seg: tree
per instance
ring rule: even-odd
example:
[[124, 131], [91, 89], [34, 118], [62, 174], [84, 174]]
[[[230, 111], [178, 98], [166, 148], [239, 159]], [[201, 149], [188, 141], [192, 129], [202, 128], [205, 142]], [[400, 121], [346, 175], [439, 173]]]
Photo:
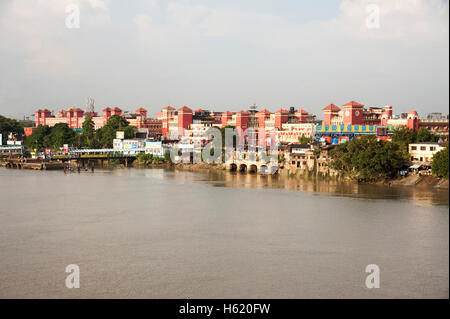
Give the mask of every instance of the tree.
[[403, 127], [399, 129], [394, 131], [393, 136], [392, 142], [398, 145], [400, 149], [403, 153], [406, 157], [408, 153], [408, 146], [410, 143], [414, 143], [416, 142], [417, 134], [414, 130], [411, 130], [405, 127]]
[[447, 144], [446, 148], [434, 154], [432, 162], [432, 171], [435, 175], [446, 178], [447, 180], [449, 177], [449, 147]]
[[45, 148], [49, 148], [55, 150], [59, 150], [64, 144], [68, 144], [70, 146], [78, 146], [77, 135], [66, 123], [59, 123], [52, 127], [39, 125], [33, 132], [25, 141], [25, 146], [32, 149], [36, 149], [41, 151]]
[[32, 134], [26, 138], [25, 142], [25, 146], [28, 148], [33, 149], [42, 150], [45, 148], [44, 143], [44, 139], [46, 136], [50, 134], [50, 127], [48, 126], [39, 125], [39, 126], [35, 128]]
[[438, 142], [439, 137], [431, 132], [427, 128], [422, 127], [416, 132], [413, 130], [403, 127], [394, 131], [393, 138], [393, 142], [399, 145], [400, 149], [405, 155], [408, 154], [408, 145], [412, 143], [429, 142]]
[[353, 178], [363, 181], [375, 181], [384, 178], [391, 178], [395, 176], [404, 163], [405, 157], [397, 144], [386, 141], [378, 141], [375, 135], [367, 135], [359, 139], [355, 139], [344, 144], [339, 145], [331, 151], [331, 161], [330, 166]]
[[417, 133], [416, 140], [416, 142], [420, 143], [421, 142], [437, 142], [439, 138], [439, 137], [431, 132], [427, 129], [423, 127], [421, 127]]
[[308, 137], [301, 135], [303, 136], [298, 137], [298, 140], [299, 144], [307, 144], [311, 143], [312, 139], [313, 138]]
[[87, 116], [82, 124], [83, 133], [81, 135], [81, 145], [85, 148], [97, 148], [99, 143], [98, 143], [95, 132], [95, 125], [92, 119], [91, 115]]
[[137, 127], [130, 126], [126, 119], [119, 115], [114, 115], [109, 118], [107, 123], [101, 128], [96, 132], [97, 137], [100, 147], [107, 148], [111, 148], [113, 144], [113, 139], [115, 139], [117, 131], [124, 131], [125, 138], [133, 138]]
[[171, 162], [170, 151], [166, 150], [164, 153], [164, 160], [167, 162]]
[[23, 126], [16, 120], [8, 118], [5, 117], [0, 115], [0, 134], [2, 134], [2, 141], [0, 141], [0, 145], [5, 145], [8, 137], [8, 133], [24, 134]]

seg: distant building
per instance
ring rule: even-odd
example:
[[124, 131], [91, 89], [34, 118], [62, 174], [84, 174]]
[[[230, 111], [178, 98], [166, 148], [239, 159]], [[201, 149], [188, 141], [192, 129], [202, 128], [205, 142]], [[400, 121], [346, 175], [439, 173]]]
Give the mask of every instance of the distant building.
[[[110, 117], [114, 115], [118, 115], [123, 117], [127, 120], [129, 124], [138, 128], [143, 128], [148, 130], [148, 136], [157, 137], [161, 135], [162, 125], [161, 121], [153, 118], [147, 118], [147, 110], [141, 107], [131, 114], [123, 112], [121, 108], [115, 107], [113, 108], [107, 107], [102, 110], [102, 116], [98, 116], [96, 112], [85, 112], [79, 108], [72, 107], [66, 110], [62, 110], [53, 115], [51, 111], [47, 109], [40, 109], [35, 112], [35, 126], [44, 125], [53, 126], [59, 123], [65, 123], [71, 128], [76, 129], [80, 129], [87, 116], [91, 116], [95, 129], [99, 129], [105, 125]], [[30, 129], [26, 134], [33, 132]]]

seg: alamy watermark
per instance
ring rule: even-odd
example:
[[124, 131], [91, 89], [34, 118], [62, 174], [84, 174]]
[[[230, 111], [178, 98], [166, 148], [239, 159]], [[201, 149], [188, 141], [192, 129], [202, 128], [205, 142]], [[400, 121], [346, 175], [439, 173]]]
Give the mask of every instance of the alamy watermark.
[[369, 29], [379, 29], [380, 27], [380, 9], [379, 5], [375, 4], [370, 4], [366, 6], [365, 11], [367, 15], [365, 20], [366, 26]]
[[366, 273], [370, 273], [369, 274], [366, 278], [365, 284], [368, 289], [379, 288], [380, 288], [380, 269], [378, 265], [374, 264], [368, 264], [365, 269]]
[[66, 288], [71, 289], [76, 288], [80, 288], [80, 269], [78, 265], [76, 264], [70, 264], [66, 266], [65, 272], [70, 274], [66, 277], [65, 282]]
[[76, 29], [80, 28], [80, 7], [76, 4], [71, 3], [73, 4], [68, 4], [66, 7], [66, 13], [68, 13], [65, 20], [65, 24], [66, 28], [71, 29], [77, 28]]
[[267, 167], [278, 167], [278, 145], [275, 141], [275, 136], [267, 138], [265, 129], [256, 129], [250, 128], [246, 129], [236, 128], [225, 128], [223, 132], [216, 127], [212, 127], [205, 131], [196, 133], [189, 136], [185, 136], [184, 132], [180, 132], [180, 142], [173, 145], [170, 151], [170, 158], [173, 163], [215, 163], [236, 164], [243, 163], [255, 165], [263, 165]]

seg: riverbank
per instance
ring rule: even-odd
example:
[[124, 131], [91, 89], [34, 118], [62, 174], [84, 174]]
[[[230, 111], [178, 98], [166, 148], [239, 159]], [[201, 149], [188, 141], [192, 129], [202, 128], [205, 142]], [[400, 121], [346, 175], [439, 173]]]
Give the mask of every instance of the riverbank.
[[426, 176], [414, 175], [410, 175], [405, 177], [389, 181], [386, 183], [390, 186], [405, 186], [428, 187], [432, 187], [436, 188], [449, 189], [449, 179], [440, 178], [436, 176]]
[[[309, 180], [317, 180], [324, 181], [329, 180], [346, 182], [347, 183], [377, 185], [389, 187], [396, 186], [402, 186], [428, 188], [432, 188], [449, 189], [449, 180], [435, 176], [409, 175], [405, 177], [400, 177], [396, 179], [376, 181], [377, 182], [358, 182], [358, 181], [346, 178], [334, 176], [325, 176], [310, 174], [290, 174], [289, 170], [283, 168], [279, 170], [279, 175], [284, 178], [297, 179], [300, 181]], [[222, 171], [226, 170], [225, 164], [210, 163], [198, 163], [194, 164], [182, 163], [175, 164], [167, 162], [163, 163], [140, 164], [135, 161], [131, 167], [138, 168], [162, 168], [175, 170], [196, 172], [215, 171]]]

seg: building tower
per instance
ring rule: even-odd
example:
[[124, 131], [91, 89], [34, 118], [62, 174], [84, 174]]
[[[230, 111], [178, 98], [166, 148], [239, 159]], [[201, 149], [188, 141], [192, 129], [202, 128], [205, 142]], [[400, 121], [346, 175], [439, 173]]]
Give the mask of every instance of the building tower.
[[417, 112], [413, 110], [414, 111], [410, 111], [407, 116], [407, 128], [416, 131], [420, 130], [419, 129], [419, 121], [418, 114]]
[[331, 125], [332, 121], [333, 118], [339, 116], [339, 114], [340, 108], [333, 104], [331, 104], [323, 108], [323, 125]]
[[360, 125], [364, 123], [363, 118], [363, 109], [364, 105], [354, 101], [352, 101], [342, 106], [344, 107], [343, 108], [343, 124], [346, 125]]

